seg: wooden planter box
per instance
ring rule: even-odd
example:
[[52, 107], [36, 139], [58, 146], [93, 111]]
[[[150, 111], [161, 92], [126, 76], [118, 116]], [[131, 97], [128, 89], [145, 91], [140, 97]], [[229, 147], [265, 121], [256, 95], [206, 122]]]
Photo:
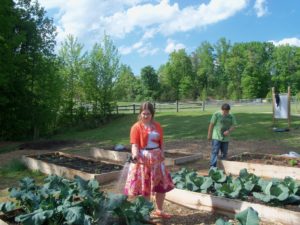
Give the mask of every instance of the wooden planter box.
[[[109, 150], [98, 148], [91, 148], [91, 156], [97, 159], [101, 159], [117, 161], [124, 163], [125, 163], [127, 159], [130, 154], [129, 152], [121, 151]], [[166, 151], [166, 154], [175, 154], [178, 156], [174, 158], [167, 157], [165, 158], [165, 162], [166, 166], [170, 166], [194, 161], [201, 158], [203, 156], [199, 153], [200, 154], [191, 154], [193, 155], [183, 154], [171, 151]]]
[[239, 200], [231, 199], [200, 193], [193, 192], [185, 190], [174, 189], [166, 194], [166, 200], [189, 208], [194, 209], [216, 212], [226, 215], [232, 216], [237, 213], [241, 212], [249, 207], [251, 207], [258, 212], [259, 216], [262, 221], [269, 222], [280, 223], [288, 225], [299, 225], [300, 221], [300, 212], [297, 212], [285, 209], [274, 207], [267, 206], [255, 203], [252, 203]]
[[[250, 173], [252, 173], [258, 176], [268, 178], [276, 178], [283, 179], [288, 176], [293, 178], [297, 180], [300, 180], [300, 168], [298, 167], [281, 166], [273, 165], [262, 164], [258, 163], [244, 162], [228, 160], [218, 160], [219, 166], [222, 170], [223, 169], [226, 174], [239, 175], [240, 170], [245, 168]], [[294, 158], [282, 156], [271, 156], [277, 159], [281, 159], [284, 160], [291, 159], [296, 159]], [[251, 153], [244, 153], [242, 154], [247, 154], [251, 155]], [[238, 155], [234, 156], [232, 157], [237, 157]], [[262, 156], [263, 158], [263, 153]]]
[[7, 223], [0, 219], [0, 225], [9, 225]]
[[[105, 183], [114, 180], [118, 179], [121, 172], [122, 171], [114, 171], [106, 173], [97, 174], [89, 173], [82, 171], [70, 168], [52, 163], [49, 163], [32, 157], [35, 155], [24, 155], [23, 157], [22, 155], [22, 160], [30, 170], [38, 170], [46, 174], [55, 174], [59, 176], [62, 176], [67, 178], [72, 179], [77, 175], [86, 180], [95, 179], [100, 183]], [[75, 156], [68, 154], [60, 152], [55, 153], [65, 157], [76, 158], [83, 160], [93, 161], [94, 162], [100, 162], [98, 161], [93, 159], [80, 156]], [[105, 161], [101, 161], [101, 163], [106, 163]], [[112, 164], [108, 162], [107, 162], [107, 164]]]

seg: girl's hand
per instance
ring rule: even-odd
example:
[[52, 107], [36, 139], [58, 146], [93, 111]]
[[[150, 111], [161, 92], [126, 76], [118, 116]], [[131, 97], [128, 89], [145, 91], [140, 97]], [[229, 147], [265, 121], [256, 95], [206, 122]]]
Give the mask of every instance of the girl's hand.
[[132, 144], [132, 148], [131, 151], [132, 155], [132, 159], [134, 160], [138, 158], [138, 152], [139, 154], [138, 146], [136, 144]]

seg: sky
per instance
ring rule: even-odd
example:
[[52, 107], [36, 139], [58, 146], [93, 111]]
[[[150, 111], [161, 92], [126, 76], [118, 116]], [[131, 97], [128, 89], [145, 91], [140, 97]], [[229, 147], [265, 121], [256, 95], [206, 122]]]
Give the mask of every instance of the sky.
[[300, 47], [300, 31], [299, 27], [300, 17], [300, 0], [294, 0], [176, 0], [76, 0], [38, 0], [47, 12], [47, 16], [53, 18], [58, 33], [57, 38], [57, 50], [67, 36], [71, 34], [77, 38], [79, 43], [83, 44], [85, 51], [90, 51], [95, 43], [101, 43], [104, 34], [108, 35], [118, 49], [121, 63], [130, 66], [135, 75], [139, 75], [142, 68], [150, 65], [156, 70], [168, 61], [170, 53], [175, 50], [184, 49], [189, 55], [206, 40], [213, 45], [221, 38], [226, 38], [231, 44], [250, 41], [272, 42], [276, 45], [287, 44]]

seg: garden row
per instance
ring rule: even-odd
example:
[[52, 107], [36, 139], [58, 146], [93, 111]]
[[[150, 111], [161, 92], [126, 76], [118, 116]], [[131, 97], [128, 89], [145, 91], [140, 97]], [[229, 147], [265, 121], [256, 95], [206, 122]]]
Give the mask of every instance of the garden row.
[[[69, 181], [51, 175], [42, 187], [36, 186], [33, 181], [27, 178], [22, 180], [19, 188], [10, 190], [11, 197], [16, 198], [20, 205], [26, 204], [22, 208], [22, 215], [14, 217], [23, 224], [36, 224], [31, 221], [39, 221], [48, 217], [66, 221], [70, 220], [69, 224], [94, 224], [104, 216], [114, 219], [120, 219], [131, 225], [131, 221], [139, 221], [140, 224], [148, 218], [152, 206], [145, 202], [137, 202], [129, 203], [124, 195], [113, 195], [105, 196], [103, 192], [99, 192], [101, 196], [101, 200], [94, 190], [99, 189], [98, 182], [103, 183], [118, 179], [129, 152], [126, 148], [116, 150], [95, 148], [91, 150], [94, 159], [57, 152], [45, 154], [24, 156], [23, 160], [30, 169], [40, 171], [47, 174], [54, 174], [75, 180]], [[208, 176], [200, 176], [196, 172], [183, 169], [172, 175], [176, 188], [167, 194], [167, 200], [190, 208], [216, 211], [226, 214], [236, 214], [251, 208], [257, 211], [262, 220], [278, 221], [284, 224], [297, 224], [300, 219], [300, 212], [294, 211], [291, 204], [299, 204], [299, 182], [295, 178], [299, 180], [299, 168], [291, 167], [291, 172], [284, 166], [279, 170], [287, 171], [293, 178], [285, 178], [282, 173], [273, 173], [274, 176], [278, 175], [283, 181], [277, 179], [265, 180], [257, 176], [269, 177], [269, 174], [257, 174], [264, 170], [269, 171], [265, 168], [257, 170], [258, 165], [245, 162], [220, 161], [225, 170], [211, 169]], [[199, 159], [201, 154], [186, 155], [170, 151], [166, 153], [166, 164], [170, 166]], [[2, 203], [0, 209], [5, 212], [18, 206], [11, 203]], [[147, 205], [143, 215], [138, 215], [137, 219], [131, 214], [141, 206]], [[248, 168], [237, 172], [238, 167], [234, 170], [230, 163], [245, 163], [240, 165], [243, 168]], [[93, 209], [90, 204], [98, 205], [100, 201], [104, 209]], [[288, 204], [289, 209], [282, 208], [284, 204]], [[235, 174], [239, 173], [238, 177], [224, 174]], [[105, 214], [99, 215], [100, 211], [105, 209]], [[91, 197], [95, 202], [87, 203]], [[56, 208], [48, 211], [48, 206]], [[113, 202], [118, 205], [112, 207]], [[29, 201], [31, 206], [27, 207]], [[263, 206], [262, 202], [268, 204]], [[260, 165], [261, 166], [272, 166], [270, 165]], [[232, 198], [240, 198], [238, 200]]]

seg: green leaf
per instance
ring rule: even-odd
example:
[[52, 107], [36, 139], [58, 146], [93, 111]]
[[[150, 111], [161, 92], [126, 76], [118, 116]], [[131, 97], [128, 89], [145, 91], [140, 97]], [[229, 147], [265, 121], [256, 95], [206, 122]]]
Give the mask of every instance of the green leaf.
[[235, 215], [235, 219], [237, 219], [241, 225], [259, 225], [259, 219], [257, 211], [256, 211], [251, 207], [250, 207], [245, 210]]
[[5, 212], [3, 213], [8, 212], [14, 210], [16, 208], [16, 204], [13, 202], [4, 202], [0, 203], [0, 212]]
[[18, 222], [22, 223], [24, 225], [43, 225], [46, 220], [52, 217], [53, 213], [53, 210], [49, 210], [43, 211], [42, 209], [38, 209], [33, 212], [28, 214], [24, 214], [20, 215], [15, 218], [15, 221]]
[[66, 208], [63, 212], [63, 214], [67, 224], [73, 224], [80, 225], [84, 223], [84, 217], [85, 219], [84, 210], [83, 208], [79, 206], [75, 206], [75, 207]]
[[227, 177], [224, 172], [224, 171], [217, 168], [211, 168], [209, 171], [209, 175], [213, 180], [214, 181], [220, 183], [222, 183], [226, 181]]

